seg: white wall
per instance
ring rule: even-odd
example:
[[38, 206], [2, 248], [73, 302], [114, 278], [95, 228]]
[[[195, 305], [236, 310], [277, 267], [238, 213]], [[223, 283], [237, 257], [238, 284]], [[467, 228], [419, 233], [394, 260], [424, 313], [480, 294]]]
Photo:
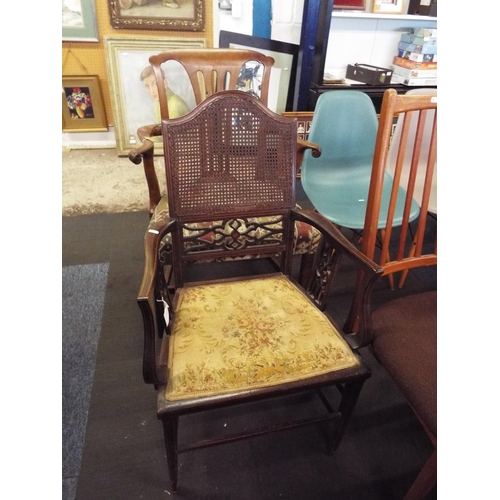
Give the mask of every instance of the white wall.
[[356, 63], [367, 64], [389, 68], [398, 50], [398, 45], [402, 33], [407, 32], [409, 28], [420, 27], [437, 28], [437, 21], [425, 18], [421, 20], [405, 18], [405, 16], [394, 16], [390, 19], [380, 18], [359, 18], [337, 17], [332, 18], [329, 36], [328, 49], [325, 62], [325, 71], [340, 77], [345, 77], [347, 65]]

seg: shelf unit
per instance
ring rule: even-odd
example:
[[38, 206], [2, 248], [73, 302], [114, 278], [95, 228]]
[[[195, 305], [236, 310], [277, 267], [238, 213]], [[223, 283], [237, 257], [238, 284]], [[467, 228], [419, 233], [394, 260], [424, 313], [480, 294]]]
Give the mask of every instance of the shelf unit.
[[[344, 21], [352, 26], [357, 19], [377, 24], [390, 22], [394, 21], [398, 23], [407, 21], [411, 24], [416, 22], [419, 24], [427, 22], [437, 23], [437, 17], [396, 14], [379, 14], [357, 11], [341, 11], [333, 10], [333, 2], [329, 0], [304, 0], [304, 6], [298, 64], [297, 81], [294, 98], [294, 111], [312, 111], [320, 94], [326, 91], [352, 89], [353, 86], [323, 85], [323, 79], [329, 46], [328, 42], [332, 21], [336, 23]], [[378, 109], [384, 90], [390, 87], [401, 93], [407, 91], [409, 87], [402, 85], [374, 86], [358, 85], [354, 87], [369, 94]], [[370, 60], [349, 60], [350, 64], [357, 62], [369, 64]], [[349, 57], [346, 52], [344, 58]]]
[[400, 14], [384, 14], [370, 13], [362, 11], [332, 11], [332, 17], [337, 18], [363, 18], [380, 19], [403, 20], [409, 20], [430, 21], [435, 22], [437, 18], [436, 17], [426, 16], [404, 15]]

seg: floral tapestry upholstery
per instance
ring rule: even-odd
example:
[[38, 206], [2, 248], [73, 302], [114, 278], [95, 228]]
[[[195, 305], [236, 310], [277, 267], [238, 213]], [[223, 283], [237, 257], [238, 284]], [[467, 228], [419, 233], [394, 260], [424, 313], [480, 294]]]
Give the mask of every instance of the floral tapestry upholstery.
[[[313, 227], [305, 223], [297, 221], [294, 228], [294, 255], [314, 254], [321, 240], [321, 233]], [[168, 205], [168, 200], [165, 193], [156, 207], [150, 221], [152, 223], [163, 220], [169, 216]], [[171, 238], [168, 233], [161, 242], [160, 253], [160, 260], [163, 264], [167, 264], [171, 263]], [[259, 220], [270, 221], [272, 217], [263, 217]], [[231, 234], [228, 231], [228, 236]], [[228, 260], [226, 258], [221, 260]]]
[[169, 351], [169, 372], [165, 398], [170, 401], [215, 395], [266, 387], [320, 375], [358, 365], [358, 361], [345, 341], [324, 314], [315, 307], [285, 276], [277, 275], [240, 281], [187, 287], [180, 290], [175, 309], [175, 320], [171, 336]]

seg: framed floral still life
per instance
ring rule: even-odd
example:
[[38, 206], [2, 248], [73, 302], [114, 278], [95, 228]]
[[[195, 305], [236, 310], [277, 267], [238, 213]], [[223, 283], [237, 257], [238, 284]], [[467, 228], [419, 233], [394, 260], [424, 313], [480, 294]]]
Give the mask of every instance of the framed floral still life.
[[107, 131], [108, 127], [100, 83], [97, 75], [84, 75], [80, 76], [62, 76], [62, 128], [63, 132], [86, 132]]
[[169, 30], [204, 31], [204, 4], [205, 0], [108, 0], [111, 27], [115, 28], [138, 29], [145, 30], [149, 29], [154, 30]]
[[62, 41], [98, 42], [98, 35], [95, 4], [95, 0], [62, 0]]

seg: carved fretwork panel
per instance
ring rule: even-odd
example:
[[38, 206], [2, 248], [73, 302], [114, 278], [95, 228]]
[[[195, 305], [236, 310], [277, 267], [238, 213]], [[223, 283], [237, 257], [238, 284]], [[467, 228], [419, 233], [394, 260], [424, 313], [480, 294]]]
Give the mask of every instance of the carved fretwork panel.
[[340, 254], [327, 242], [323, 240], [321, 248], [318, 249], [317, 258], [318, 260], [315, 272], [312, 276], [308, 289], [308, 291], [321, 309], [325, 309], [326, 305], [326, 300], [337, 269], [340, 261]]
[[213, 252], [240, 251], [258, 248], [279, 246], [283, 244], [283, 216], [274, 217], [244, 218], [230, 218], [213, 222], [182, 224], [184, 255], [206, 252]]

